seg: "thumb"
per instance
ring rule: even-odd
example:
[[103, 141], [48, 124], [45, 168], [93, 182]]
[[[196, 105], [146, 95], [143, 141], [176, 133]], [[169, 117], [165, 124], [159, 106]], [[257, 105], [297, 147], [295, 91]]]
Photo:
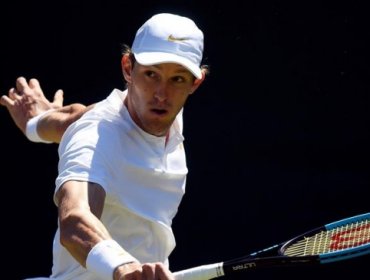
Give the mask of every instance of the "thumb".
[[63, 106], [64, 97], [64, 93], [63, 90], [59, 89], [60, 90], [57, 90], [54, 96], [53, 101], [54, 107], [58, 107], [59, 108]]

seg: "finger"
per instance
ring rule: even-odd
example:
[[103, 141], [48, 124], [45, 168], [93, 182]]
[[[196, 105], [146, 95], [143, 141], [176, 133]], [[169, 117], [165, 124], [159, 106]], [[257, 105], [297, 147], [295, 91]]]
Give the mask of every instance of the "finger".
[[[43, 98], [44, 96], [39, 83], [37, 79], [33, 78], [31, 80], [30, 78], [28, 85], [26, 81], [27, 80], [24, 80], [26, 84], [22, 93], [25, 97], [28, 102], [30, 102], [30, 100], [34, 100], [36, 96], [37, 97]], [[21, 81], [23, 82], [22, 79]]]
[[19, 94], [21, 94], [25, 91], [24, 90], [29, 88], [29, 87], [25, 78], [23, 77], [19, 77], [18, 79], [17, 77], [16, 84], [16, 88]]
[[143, 266], [142, 264], [142, 271], [143, 277], [141, 278], [146, 279], [155, 279], [155, 271], [154, 271], [155, 269], [153, 265], [148, 264], [144, 264]]
[[8, 93], [8, 96], [13, 100], [19, 100], [23, 99], [21, 97], [15, 88], [11, 88]]
[[162, 265], [158, 264], [155, 267], [155, 279], [172, 279], [174, 280], [174, 277], [172, 273]]
[[64, 98], [64, 94], [63, 90], [59, 89], [60, 90], [57, 90], [54, 96], [53, 100], [53, 104], [59, 106], [57, 107], [62, 107], [63, 105]]
[[30, 79], [29, 83], [29, 87], [33, 89], [36, 88], [40, 88], [40, 85], [37, 79], [33, 78], [31, 79]]
[[0, 104], [7, 107], [12, 106], [14, 105], [14, 101], [12, 99], [5, 95], [1, 96], [0, 100]]

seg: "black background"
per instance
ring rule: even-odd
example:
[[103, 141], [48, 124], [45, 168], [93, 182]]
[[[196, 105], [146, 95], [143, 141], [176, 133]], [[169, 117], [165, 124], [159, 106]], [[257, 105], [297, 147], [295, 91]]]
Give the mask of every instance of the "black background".
[[[185, 106], [184, 131], [189, 169], [187, 191], [173, 225], [178, 244], [170, 258], [172, 271], [207, 263], [217, 262], [244, 255], [285, 240], [312, 228], [339, 219], [369, 211], [369, 113], [370, 65], [369, 18], [365, 1], [166, 1], [85, 1], [3, 1], [0, 5], [0, 92], [5, 95], [18, 77], [38, 78], [47, 97], [51, 99], [58, 88], [65, 90], [65, 104], [76, 102], [87, 104], [104, 99], [113, 88], [124, 88], [124, 83], [120, 69], [121, 47], [123, 43], [131, 45], [136, 30], [152, 15], [159, 12], [172, 12], [191, 17], [205, 33], [204, 63], [210, 66], [210, 75]], [[52, 201], [57, 167], [57, 145], [34, 144], [28, 141], [13, 123], [6, 109], [0, 109], [2, 178], [1, 193], [3, 275], [11, 275], [6, 279], [21, 279], [25, 277], [49, 275], [52, 263], [51, 250], [56, 221], [56, 209]], [[240, 275], [240, 279], [270, 279], [274, 277], [306, 279], [321, 277], [341, 279], [366, 274], [370, 257], [365, 257], [314, 268], [267, 269]]]

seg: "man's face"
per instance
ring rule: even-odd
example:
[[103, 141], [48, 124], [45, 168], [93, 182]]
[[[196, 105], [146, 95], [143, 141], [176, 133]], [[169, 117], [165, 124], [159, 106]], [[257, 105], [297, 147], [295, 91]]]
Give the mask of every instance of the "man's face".
[[137, 63], [131, 69], [130, 78], [128, 81], [128, 94], [126, 104], [131, 116], [137, 125], [147, 132], [153, 135], [160, 136], [166, 135], [170, 127], [189, 96], [200, 84], [200, 80], [195, 80], [193, 75], [185, 68], [179, 64], [167, 63], [150, 66], [144, 66]]

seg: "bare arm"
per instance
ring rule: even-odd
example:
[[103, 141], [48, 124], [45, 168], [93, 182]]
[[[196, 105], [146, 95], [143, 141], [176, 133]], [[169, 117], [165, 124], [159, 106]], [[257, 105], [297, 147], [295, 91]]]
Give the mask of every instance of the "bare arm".
[[72, 181], [68, 181], [57, 192], [56, 196], [58, 207], [58, 213], [60, 224], [60, 236], [62, 244], [80, 264], [86, 267], [86, 260], [88, 253], [97, 242], [107, 239], [111, 239], [110, 235], [100, 220], [103, 208], [105, 197], [105, 192], [99, 185], [86, 182]]
[[28, 120], [42, 113], [51, 109], [56, 109], [44, 115], [38, 122], [37, 131], [39, 135], [42, 139], [54, 142], [59, 143], [62, 136], [67, 127], [73, 122], [79, 118], [88, 110], [94, 106], [92, 105], [87, 107], [82, 104], [73, 104], [63, 107], [63, 91], [59, 90], [55, 93], [53, 101], [51, 102], [46, 98], [37, 79], [30, 79], [28, 83], [24, 77], [19, 77], [16, 81], [15, 87], [10, 89], [7, 95], [0, 96], [0, 104], [7, 108], [16, 126], [25, 134]]
[[68, 126], [81, 117], [84, 113], [93, 108], [95, 104], [87, 106], [80, 104], [71, 104], [50, 112], [46, 114], [38, 121], [37, 130], [38, 134], [42, 139], [54, 142], [55, 143], [59, 143], [64, 133]]
[[[112, 239], [109, 233], [100, 220], [103, 208], [105, 197], [105, 192], [102, 187], [97, 184], [77, 181], [67, 181], [59, 190], [56, 195], [58, 207], [60, 226], [60, 233], [61, 243], [82, 266], [86, 267], [86, 259], [91, 249], [99, 242], [103, 240]], [[118, 266], [112, 276], [114, 280], [174, 280], [171, 272], [161, 263], [149, 263], [141, 264], [136, 262]]]

